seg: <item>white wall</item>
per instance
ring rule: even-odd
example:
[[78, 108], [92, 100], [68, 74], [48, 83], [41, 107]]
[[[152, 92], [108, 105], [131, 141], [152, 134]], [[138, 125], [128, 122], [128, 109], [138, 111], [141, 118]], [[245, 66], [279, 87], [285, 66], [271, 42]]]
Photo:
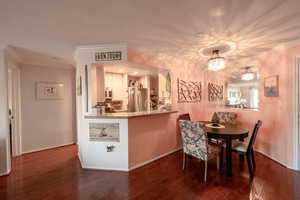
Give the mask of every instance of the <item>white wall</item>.
[[9, 141], [9, 132], [8, 123], [9, 125], [8, 118], [8, 114], [7, 83], [7, 73], [8, 73], [6, 64], [5, 62], [4, 51], [0, 49], [0, 175], [3, 175], [9, 173], [10, 169], [10, 162]]
[[96, 74], [97, 90], [97, 102], [101, 102], [105, 101], [105, 78], [104, 73], [105, 75], [104, 68], [105, 67], [99, 66], [97, 67], [96, 68]]
[[[22, 124], [22, 152], [24, 153], [74, 143], [76, 138], [76, 132], [75, 119], [76, 115], [75, 106], [75, 70], [51, 68], [47, 67], [42, 67], [23, 65], [21, 68], [21, 102]], [[36, 82], [54, 82], [63, 83], [65, 88], [65, 95], [63, 100], [36, 100]]]
[[124, 88], [126, 88], [127, 87], [122, 84], [124, 84], [123, 79], [123, 75], [121, 74], [115, 73], [111, 73], [107, 72], [106, 74], [105, 72], [105, 87], [109, 87], [112, 88], [113, 96], [113, 100], [123, 100], [124, 98]]
[[[79, 135], [78, 141], [80, 146], [80, 153], [79, 153], [81, 164], [83, 168], [92, 169], [116, 170], [125, 171], [129, 171], [128, 164], [128, 119], [83, 119], [82, 130]], [[120, 142], [105, 142], [89, 141], [89, 123], [119, 123]], [[107, 152], [106, 145], [114, 145], [115, 147], [113, 152]]]
[[91, 89], [91, 93], [90, 95], [92, 99], [92, 106], [94, 106], [98, 103], [96, 102], [101, 102], [105, 101], [105, 97], [104, 92], [105, 94], [105, 89], [104, 78], [105, 80], [104, 73], [104, 69], [102, 66], [92, 65], [91, 64], [90, 75]]

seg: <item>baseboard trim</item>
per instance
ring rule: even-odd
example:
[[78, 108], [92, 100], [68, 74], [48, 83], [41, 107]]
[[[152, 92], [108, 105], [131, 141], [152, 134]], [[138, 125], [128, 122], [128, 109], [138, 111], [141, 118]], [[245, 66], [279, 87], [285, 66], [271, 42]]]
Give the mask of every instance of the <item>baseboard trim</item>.
[[21, 155], [31, 153], [37, 152], [45, 150], [47, 150], [60, 147], [71, 145], [76, 144], [75, 142], [69, 142], [71, 143], [67, 143], [59, 145], [52, 146], [41, 148], [36, 149], [28, 151], [21, 152]]
[[293, 169], [291, 168], [284, 163], [276, 159], [264, 152], [260, 150], [256, 149], [253, 150], [255, 151], [262, 154], [263, 155], [276, 162], [284, 167], [288, 168], [289, 169]]
[[81, 165], [83, 169], [92, 170], [97, 170], [112, 171], [117, 171], [126, 172], [130, 171], [128, 169], [118, 168], [108, 168], [102, 167], [88, 166], [83, 166], [81, 163]]
[[122, 168], [108, 168], [102, 167], [88, 166], [84, 166], [84, 164], [81, 160], [81, 159], [78, 152], [78, 155], [81, 166], [83, 169], [96, 170], [116, 171], [128, 172], [137, 168], [141, 167], [150, 163], [157, 160], [169, 155], [178, 151], [182, 150], [182, 147], [181, 147], [179, 148], [178, 148], [169, 152], [163, 154], [152, 159], [139, 164], [132, 167], [126, 169]]
[[5, 176], [10, 174], [11, 170], [11, 169], [6, 172], [2, 173], [0, 173], [0, 176]]
[[163, 154], [152, 159], [139, 164], [129, 168], [129, 172], [130, 171], [143, 166], [157, 160], [169, 155], [176, 152], [181, 150], [183, 148], [181, 147], [179, 148], [178, 148], [169, 152]]
[[81, 168], [89, 170], [98, 170], [113, 171], [119, 171], [126, 172], [130, 171], [126, 168], [125, 169], [121, 168], [109, 168], [101, 167], [89, 166], [85, 166], [84, 163], [81, 158], [79, 150], [77, 155], [81, 166]]

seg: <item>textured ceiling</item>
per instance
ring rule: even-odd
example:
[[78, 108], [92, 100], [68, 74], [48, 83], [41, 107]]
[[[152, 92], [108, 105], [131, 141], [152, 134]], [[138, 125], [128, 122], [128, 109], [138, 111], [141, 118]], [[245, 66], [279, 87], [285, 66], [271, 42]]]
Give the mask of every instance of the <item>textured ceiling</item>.
[[255, 56], [270, 49], [279, 44], [292, 42], [300, 39], [300, 0], [184, 0], [121, 0], [91, 0], [87, 1], [77, 0], [60, 0], [42, 1], [28, 0], [24, 1], [12, 0], [7, 1], [1, 0], [0, 13], [0, 22], [1, 32], [0, 43], [9, 44], [61, 57], [71, 60], [75, 46], [80, 45], [119, 42], [127, 42], [130, 49], [151, 55], [156, 55], [162, 58], [167, 57], [186, 60], [204, 67], [208, 57], [203, 55], [203, 49], [222, 44], [230, 44], [231, 50], [225, 55], [227, 62], [226, 72], [238, 73], [240, 67], [247, 65], [256, 65]]

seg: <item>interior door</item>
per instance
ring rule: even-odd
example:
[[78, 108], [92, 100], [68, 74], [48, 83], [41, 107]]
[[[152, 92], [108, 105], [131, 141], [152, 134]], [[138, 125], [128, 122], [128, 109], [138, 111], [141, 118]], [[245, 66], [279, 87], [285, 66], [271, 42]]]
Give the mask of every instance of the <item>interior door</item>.
[[294, 142], [293, 146], [294, 158], [294, 164], [293, 168], [296, 169], [300, 170], [300, 124], [300, 57], [296, 57], [294, 61], [294, 92], [293, 90], [294, 96], [293, 94], [294, 98], [294, 129], [293, 142]]
[[9, 130], [10, 148], [11, 154], [9, 155], [13, 156], [13, 138], [14, 124], [13, 107], [13, 85], [12, 70], [10, 69], [8, 69], [8, 100], [9, 116], [8, 115], [9, 121]]
[[296, 151], [298, 155], [298, 170], [300, 170], [300, 57], [296, 57], [295, 64], [296, 62], [296, 68], [297, 76], [296, 80], [297, 82], [296, 91], [297, 89], [296, 95], [298, 96], [297, 99], [297, 105], [298, 103], [297, 110], [297, 118], [298, 128], [296, 138], [299, 140], [296, 142], [297, 148], [296, 146]]

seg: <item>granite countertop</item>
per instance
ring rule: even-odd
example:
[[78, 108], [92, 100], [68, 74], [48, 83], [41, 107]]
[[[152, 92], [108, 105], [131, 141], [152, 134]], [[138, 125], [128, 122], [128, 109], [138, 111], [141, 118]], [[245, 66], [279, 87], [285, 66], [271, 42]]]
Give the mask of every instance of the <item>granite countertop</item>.
[[139, 117], [155, 115], [166, 114], [176, 113], [179, 111], [170, 110], [172, 111], [152, 111], [134, 112], [120, 112], [116, 113], [94, 114], [87, 115], [86, 114], [85, 119], [89, 119], [106, 118], [128, 118]]

